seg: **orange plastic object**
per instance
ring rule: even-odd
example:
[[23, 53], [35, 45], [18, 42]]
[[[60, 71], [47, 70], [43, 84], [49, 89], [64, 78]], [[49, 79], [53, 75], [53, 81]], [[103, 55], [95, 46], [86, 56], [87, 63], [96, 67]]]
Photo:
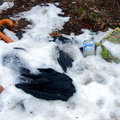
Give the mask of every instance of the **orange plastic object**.
[[4, 89], [0, 84], [0, 94]]
[[[0, 28], [3, 24], [7, 24], [11, 27], [15, 26], [14, 25], [14, 24], [11, 20], [7, 19], [3, 19], [1, 20], [0, 21]], [[0, 38], [2, 38], [5, 42], [10, 43], [10, 42], [14, 42], [14, 41], [5, 35], [1, 32], [0, 33]]]

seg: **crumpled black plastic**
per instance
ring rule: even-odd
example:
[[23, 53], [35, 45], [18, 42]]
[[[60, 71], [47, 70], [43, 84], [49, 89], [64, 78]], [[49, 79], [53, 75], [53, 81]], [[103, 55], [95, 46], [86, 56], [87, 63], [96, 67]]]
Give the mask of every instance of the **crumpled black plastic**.
[[56, 42], [56, 40], [58, 40], [62, 42], [63, 43], [71, 42], [69, 38], [61, 36], [54, 36], [53, 38], [55, 39], [52, 41]]
[[1, 6], [4, 2], [4, 0], [0, 0], [0, 4]]
[[40, 69], [40, 68], [38, 69], [40, 73], [38, 74], [31, 74], [29, 70], [27, 68], [22, 74], [21, 72], [21, 76], [23, 76], [27, 79], [30, 78], [33, 80], [30, 82], [17, 84], [15, 85], [16, 87], [21, 89], [25, 91], [27, 93], [33, 95], [33, 96], [41, 99], [50, 100], [60, 100], [67, 101], [73, 94], [76, 91], [74, 85], [72, 83], [72, 79], [65, 74], [64, 73], [60, 73], [50, 68], [44, 69]]
[[[72, 83], [72, 79], [64, 73], [60, 73], [50, 68], [38, 68], [39, 74], [32, 74], [28, 69], [24, 68], [22, 68], [20, 72], [21, 72], [21, 79], [22, 77], [24, 78], [21, 82], [21, 83], [14, 85], [18, 88], [21, 89], [27, 93], [33, 95], [33, 96], [41, 99], [50, 100], [60, 100], [67, 101], [73, 94], [76, 91], [74, 85]], [[64, 72], [66, 72], [68, 67], [72, 67], [72, 62], [73, 62], [72, 58], [71, 58], [63, 51], [59, 49], [59, 58], [57, 58], [58, 62], [62, 68]], [[23, 50], [25, 49], [17, 48], [17, 47], [13, 49]]]
[[64, 71], [65, 72], [68, 70], [66, 69], [72, 67], [72, 65], [73, 59], [69, 57], [66, 53], [61, 50], [59, 50], [59, 56], [58, 60], [57, 58], [58, 62]]

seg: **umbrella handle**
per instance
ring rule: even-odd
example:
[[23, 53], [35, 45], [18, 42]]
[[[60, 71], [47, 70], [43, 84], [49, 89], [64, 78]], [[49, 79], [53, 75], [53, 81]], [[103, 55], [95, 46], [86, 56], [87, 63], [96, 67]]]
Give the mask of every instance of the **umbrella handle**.
[[[1, 20], [0, 21], [0, 28], [3, 24], [7, 24], [11, 27], [15, 26], [14, 25], [14, 24], [11, 20], [7, 19], [3, 19]], [[14, 41], [5, 35], [1, 32], [0, 33], [0, 38], [2, 38], [5, 42], [10, 43], [10, 42], [14, 42]]]

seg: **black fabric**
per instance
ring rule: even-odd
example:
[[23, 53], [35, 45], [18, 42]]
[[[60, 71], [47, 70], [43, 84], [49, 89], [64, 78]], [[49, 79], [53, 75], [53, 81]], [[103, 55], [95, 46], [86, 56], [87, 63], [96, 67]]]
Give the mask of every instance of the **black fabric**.
[[68, 67], [72, 67], [72, 65], [73, 59], [69, 57], [66, 53], [60, 50], [59, 51], [59, 58], [57, 59], [59, 64], [61, 65], [62, 69], [66, 72]]
[[19, 50], [26, 51], [26, 49], [19, 47], [14, 47], [13, 49]]
[[[65, 74], [64, 73], [60, 73], [50, 68], [44, 69], [38, 68], [39, 74], [31, 74], [29, 70], [25, 68], [21, 68], [20, 73], [21, 71], [21, 83], [15, 85], [16, 87], [21, 89], [23, 90], [27, 93], [33, 95], [33, 96], [41, 99], [50, 100], [60, 100], [67, 101], [75, 92], [75, 88], [73, 84], [72, 83], [72, 79]], [[61, 66], [64, 71], [65, 72], [66, 72], [68, 67], [72, 67], [72, 63], [73, 61], [66, 53], [61, 50], [59, 50], [59, 55], [58, 62]], [[13, 49], [23, 50], [25, 50], [21, 48], [16, 47]]]
[[62, 36], [54, 36], [53, 38], [55, 39], [52, 41], [56, 42], [56, 40], [61, 41], [63, 43], [71, 42], [70, 41], [70, 39]]
[[24, 36], [22, 34], [24, 33], [21, 31], [16, 31], [16, 36], [17, 36], [19, 40]]
[[31, 74], [29, 70], [24, 70], [24, 72], [20, 74], [22, 75], [20, 76], [24, 76], [26, 79], [30, 78], [33, 80], [30, 82], [17, 84], [15, 85], [16, 87], [21, 89], [25, 91], [25, 92], [34, 96], [35, 97], [47, 100], [61, 100], [66, 101], [72, 96], [75, 91], [75, 88], [72, 83], [72, 79], [66, 75], [67, 74], [57, 72], [54, 70], [50, 68], [46, 69], [41, 69], [39, 68], [40, 73], [38, 74]]
[[[72, 65], [73, 59], [68, 56], [64, 51], [60, 50], [59, 51], [59, 58], [57, 59], [59, 64], [60, 64], [62, 68], [64, 71], [65, 72], [66, 72], [68, 67], [72, 67]], [[70, 44], [71, 40], [70, 39], [62, 36], [54, 36], [53, 38], [55, 39], [52, 41], [56, 42], [57, 40], [63, 43], [64, 43], [64, 44], [69, 42]]]
[[4, 0], [0, 0], [0, 4], [1, 6], [4, 2]]

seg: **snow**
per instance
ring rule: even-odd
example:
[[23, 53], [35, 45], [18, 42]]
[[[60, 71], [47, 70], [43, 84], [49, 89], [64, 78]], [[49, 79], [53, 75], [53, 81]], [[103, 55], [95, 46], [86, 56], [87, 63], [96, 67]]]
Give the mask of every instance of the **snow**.
[[[103, 44], [106, 48], [108, 50], [112, 53], [114, 57], [118, 57], [120, 60], [120, 54], [119, 53], [120, 49], [120, 45], [119, 44], [115, 44], [108, 41], [105, 41]], [[112, 50], [111, 48], [112, 46]]]
[[14, 2], [5, 2], [1, 5], [0, 6], [0, 10], [7, 10], [8, 8], [12, 8], [14, 6]]
[[[79, 48], [83, 46], [83, 41], [87, 39], [94, 38], [94, 42], [99, 42], [111, 29], [106, 32], [90, 33], [92, 32], [83, 28], [83, 34], [75, 36], [73, 32], [69, 35], [62, 35], [69, 38], [73, 41], [70, 43], [64, 44], [60, 43], [48, 42], [53, 39], [48, 35], [53, 31], [62, 29], [64, 24], [69, 20], [69, 17], [61, 17], [57, 14], [63, 14], [61, 9], [57, 7], [52, 4], [48, 4], [48, 6], [37, 6], [33, 7], [30, 11], [20, 13], [13, 19], [17, 19], [24, 18], [31, 21], [32, 25], [30, 25], [25, 29], [26, 33], [24, 33], [22, 38], [23, 39], [19, 40], [14, 33], [4, 28], [4, 33], [16, 42], [6, 44], [2, 39], [0, 42], [0, 83], [5, 89], [0, 95], [0, 119], [3, 120], [52, 120], [120, 120], [120, 82], [119, 78], [120, 74], [120, 64], [106, 62], [100, 55], [100, 47], [97, 48], [96, 55], [84, 58], [82, 53]], [[20, 89], [17, 89], [14, 85], [19, 82], [20, 71], [20, 67], [25, 67], [29, 69], [34, 73], [37, 73], [37, 68], [51, 68], [62, 73], [63, 71], [62, 69], [56, 60], [57, 56], [57, 46], [69, 54], [74, 60], [72, 68], [68, 68], [66, 74], [73, 79], [73, 83], [76, 89], [76, 93], [66, 102], [59, 100], [53, 101], [49, 101], [41, 99], [38, 99], [26, 93]], [[115, 45], [109, 42], [105, 42], [104, 45], [111, 51], [113, 55], [120, 58], [119, 52], [119, 45]], [[21, 50], [15, 49], [16, 48], [22, 48]]]

